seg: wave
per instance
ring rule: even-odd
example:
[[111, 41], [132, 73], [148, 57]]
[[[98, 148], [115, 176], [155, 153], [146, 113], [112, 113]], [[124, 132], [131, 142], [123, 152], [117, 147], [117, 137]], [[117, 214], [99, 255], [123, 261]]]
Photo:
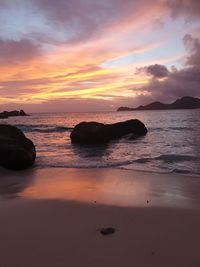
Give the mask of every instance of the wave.
[[186, 174], [194, 176], [200, 176], [200, 173], [198, 172], [191, 171], [189, 170], [177, 169], [173, 169], [173, 171], [171, 172], [181, 174]]
[[73, 128], [61, 126], [47, 125], [30, 125], [16, 124], [18, 125], [13, 125], [15, 126], [24, 132], [31, 132], [48, 133], [52, 133], [59, 132], [59, 133], [63, 132], [72, 131]]
[[188, 155], [184, 155], [172, 154], [163, 154], [163, 155], [153, 158], [155, 160], [160, 160], [166, 162], [174, 162], [189, 161], [195, 161], [200, 159], [199, 157], [192, 156]]
[[[76, 168], [80, 169], [85, 168], [99, 169], [106, 168], [106, 169], [111, 168], [121, 169], [132, 170], [150, 173], [176, 173], [181, 175], [196, 176], [200, 177], [199, 169], [192, 167], [194, 163], [197, 165], [200, 160], [200, 157], [186, 155], [168, 154], [158, 156], [154, 157], [143, 157], [131, 159], [117, 160], [103, 160], [105, 159], [100, 160], [96, 159], [91, 160], [85, 159], [83, 155], [79, 159], [75, 160], [71, 158], [66, 157], [66, 162], [63, 156], [59, 157], [53, 157], [47, 161], [46, 161], [42, 155], [37, 157], [36, 164], [36, 168]], [[180, 166], [179, 162], [183, 162]]]
[[186, 127], [168, 127], [167, 130], [172, 130], [185, 131], [194, 131], [195, 129], [194, 128]]
[[192, 172], [188, 170], [178, 169], [173, 169], [173, 171], [171, 172], [182, 174], [188, 174], [192, 173]]
[[57, 168], [55, 167], [62, 168], [106, 168], [119, 167], [127, 165], [128, 165], [133, 162], [131, 160], [131, 162], [127, 160], [128, 161], [118, 162], [93, 162], [91, 161], [90, 163], [86, 162], [74, 162], [65, 164], [62, 162], [51, 162], [45, 163], [40, 165], [40, 164], [36, 162], [36, 167], [50, 167]]
[[141, 158], [131, 161], [133, 162], [142, 163], [146, 163], [150, 161], [163, 161], [168, 163], [173, 162], [190, 161], [196, 161], [200, 159], [200, 157], [198, 157], [187, 155], [170, 154], [165, 154], [155, 157], [151, 157]]
[[131, 166], [130, 168], [129, 164], [126, 163], [128, 162], [109, 163], [103, 162], [105, 163], [97, 163], [89, 164], [73, 163], [65, 165], [66, 164], [51, 164], [51, 163], [43, 165], [36, 164], [35, 167], [36, 168], [42, 169], [43, 168], [64, 168], [68, 169], [72, 168], [83, 169], [106, 169], [113, 168], [125, 170], [134, 171], [145, 173], [168, 174], [172, 173], [176, 174], [185, 175], [191, 176], [200, 177], [200, 172], [196, 172], [188, 170], [178, 169], [166, 169], [165, 171], [159, 168], [155, 169], [153, 169], [147, 168], [149, 169], [140, 168], [137, 166]]
[[[49, 166], [54, 167], [58, 166], [56, 167], [79, 168], [100, 168], [119, 167], [129, 165], [136, 163], [143, 164], [154, 161], [162, 161], [165, 163], [175, 162], [186, 161], [195, 161], [200, 160], [200, 158], [198, 157], [184, 155], [180, 155], [166, 154], [168, 155], [163, 155], [156, 157], [154, 157], [150, 158], [150, 157], [134, 159], [130, 160], [118, 161], [103, 161], [99, 162], [95, 161], [85, 162], [74, 162], [66, 164], [63, 165], [63, 162], [60, 162], [52, 161]], [[175, 169], [172, 171], [176, 172], [180, 172], [183, 170]]]
[[164, 128], [158, 127], [150, 127], [149, 130], [152, 131], [172, 131], [170, 130], [175, 131], [195, 131], [195, 129], [190, 127], [165, 127], [167, 128], [163, 127]]

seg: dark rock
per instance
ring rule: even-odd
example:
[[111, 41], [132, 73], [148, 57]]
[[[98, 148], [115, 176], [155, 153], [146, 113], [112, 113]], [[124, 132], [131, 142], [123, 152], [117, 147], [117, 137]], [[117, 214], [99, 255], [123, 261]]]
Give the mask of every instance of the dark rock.
[[123, 107], [119, 107], [117, 111], [132, 111], [133, 109], [134, 108], [125, 107], [121, 106]]
[[70, 137], [73, 143], [92, 144], [106, 143], [112, 140], [121, 138], [126, 135], [142, 136], [146, 134], [147, 130], [144, 124], [140, 121], [136, 119], [134, 120], [130, 120], [113, 124], [110, 124], [106, 125], [101, 123], [95, 122], [82, 122], [77, 125], [76, 125], [71, 134]]
[[15, 110], [13, 111], [5, 111], [1, 113], [0, 114], [0, 119], [5, 119], [9, 117], [22, 116], [27, 116], [27, 114], [22, 110], [19, 111]]
[[8, 118], [8, 117], [5, 112], [1, 112], [3, 113], [0, 113], [0, 119], [4, 119]]
[[32, 141], [25, 137], [25, 136], [22, 131], [15, 127], [10, 125], [0, 125], [0, 165], [6, 168], [13, 170], [18, 170], [25, 169], [33, 165], [36, 157], [36, 152], [35, 147]]
[[111, 227], [107, 227], [109, 228], [102, 228], [100, 231], [101, 234], [104, 235], [109, 235], [115, 233], [115, 229]]
[[27, 116], [27, 114], [23, 111], [25, 110], [20, 110], [19, 112], [19, 116]]

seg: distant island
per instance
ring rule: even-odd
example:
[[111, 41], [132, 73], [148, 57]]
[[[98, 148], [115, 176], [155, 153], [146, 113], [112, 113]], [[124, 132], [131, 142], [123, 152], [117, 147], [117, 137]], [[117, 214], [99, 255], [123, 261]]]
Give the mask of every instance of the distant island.
[[200, 108], [200, 99], [188, 96], [187, 96], [177, 99], [177, 100], [170, 104], [166, 104], [158, 101], [157, 102], [153, 102], [147, 105], [141, 106], [143, 105], [141, 105], [136, 108], [122, 107], [118, 108], [117, 112], [118, 111], [125, 111], [144, 110], [160, 110], [185, 109], [195, 109]]
[[0, 119], [5, 119], [9, 117], [22, 116], [29, 116], [22, 110], [19, 111], [15, 110], [13, 111], [4, 111], [0, 113]]

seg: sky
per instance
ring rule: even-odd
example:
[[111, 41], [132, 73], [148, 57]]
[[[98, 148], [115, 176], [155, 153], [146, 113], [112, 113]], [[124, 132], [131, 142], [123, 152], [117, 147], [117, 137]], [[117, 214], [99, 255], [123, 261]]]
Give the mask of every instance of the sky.
[[110, 111], [115, 110], [120, 106], [134, 107], [154, 101], [161, 101], [169, 103], [183, 96], [189, 96], [200, 97], [200, 0], [192, 0], [74, 0], [0, 0], [0, 110], [23, 109], [28, 112], [55, 112], [70, 111], [74, 112], [101, 111]]

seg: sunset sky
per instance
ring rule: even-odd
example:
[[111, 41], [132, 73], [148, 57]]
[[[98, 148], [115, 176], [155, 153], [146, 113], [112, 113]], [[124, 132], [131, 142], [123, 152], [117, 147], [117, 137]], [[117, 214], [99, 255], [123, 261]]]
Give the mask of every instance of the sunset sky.
[[66, 111], [101, 111], [114, 110], [120, 106], [135, 106], [157, 100], [169, 102], [186, 95], [200, 97], [200, 0], [195, 0], [80, 0], [0, 0], [0, 111], [14, 109], [24, 109], [29, 112]]

